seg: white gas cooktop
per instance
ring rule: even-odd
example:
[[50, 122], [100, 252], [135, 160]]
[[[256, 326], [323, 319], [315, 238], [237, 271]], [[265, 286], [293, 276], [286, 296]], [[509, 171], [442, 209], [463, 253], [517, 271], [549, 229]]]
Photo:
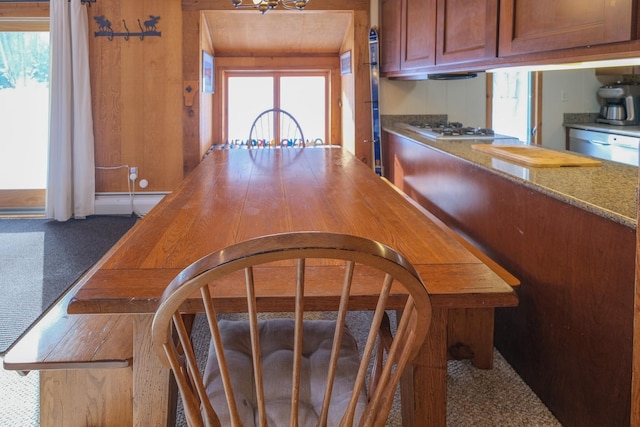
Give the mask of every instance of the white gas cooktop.
[[495, 134], [493, 130], [485, 128], [477, 128], [465, 126], [460, 123], [455, 122], [453, 123], [417, 124], [403, 123], [397, 123], [398, 127], [407, 129], [433, 140], [451, 140], [456, 139], [483, 140], [506, 139], [516, 139], [513, 137], [499, 134]]

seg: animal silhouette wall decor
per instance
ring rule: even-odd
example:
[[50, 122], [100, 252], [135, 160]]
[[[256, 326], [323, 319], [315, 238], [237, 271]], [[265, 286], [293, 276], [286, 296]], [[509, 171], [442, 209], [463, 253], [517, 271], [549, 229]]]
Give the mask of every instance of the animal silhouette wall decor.
[[123, 37], [126, 42], [132, 37], [137, 37], [141, 40], [148, 36], [161, 36], [161, 32], [157, 30], [157, 26], [160, 16], [149, 15], [149, 19], [141, 23], [140, 19], [137, 19], [138, 26], [140, 30], [139, 32], [130, 32], [125, 20], [122, 20], [122, 24], [124, 28], [125, 32], [114, 32], [111, 22], [103, 15], [93, 17], [96, 22], [99, 30], [94, 33], [95, 37], [107, 37], [109, 41], [116, 37]]

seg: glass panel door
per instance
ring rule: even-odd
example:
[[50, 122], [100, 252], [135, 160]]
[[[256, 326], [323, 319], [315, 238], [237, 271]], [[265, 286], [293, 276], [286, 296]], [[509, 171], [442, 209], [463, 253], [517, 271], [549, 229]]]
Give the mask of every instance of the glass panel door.
[[0, 209], [5, 210], [35, 209], [43, 207], [47, 175], [49, 99], [49, 31], [0, 31]]
[[228, 91], [228, 99], [227, 142], [236, 145], [246, 142], [249, 138], [251, 126], [256, 117], [262, 112], [269, 109], [274, 108], [274, 77], [270, 76], [249, 76], [245, 77], [229, 77], [227, 85]]
[[[291, 73], [280, 72], [258, 75], [238, 72], [230, 73], [227, 79], [227, 142], [236, 145], [246, 143], [249, 137], [251, 126], [260, 113], [271, 108], [282, 109], [290, 113], [300, 125], [306, 141], [312, 144], [327, 144], [327, 130], [328, 126], [327, 115], [327, 73], [319, 73], [304, 75], [292, 71]], [[281, 135], [273, 135], [268, 139], [276, 141], [281, 141]], [[278, 127], [274, 125], [273, 132], [277, 131]]]
[[323, 144], [326, 139], [326, 91], [325, 82], [326, 80], [324, 76], [283, 76], [280, 81], [280, 102], [281, 108], [289, 112], [299, 123], [304, 135], [306, 142], [312, 144]]

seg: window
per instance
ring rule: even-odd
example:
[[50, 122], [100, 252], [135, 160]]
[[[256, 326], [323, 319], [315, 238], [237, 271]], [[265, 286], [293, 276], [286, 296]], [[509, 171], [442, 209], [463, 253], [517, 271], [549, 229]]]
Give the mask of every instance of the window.
[[306, 141], [312, 143], [327, 143], [327, 131], [328, 127], [327, 112], [328, 88], [328, 73], [275, 73], [261, 74], [236, 72], [227, 74], [226, 82], [227, 92], [227, 111], [226, 138], [227, 142], [235, 144], [243, 144], [248, 140], [251, 126], [256, 117], [264, 111], [273, 108], [283, 109], [291, 114], [298, 122], [303, 130]]
[[537, 118], [539, 114], [537, 108], [539, 98], [537, 87], [538, 73], [533, 72], [505, 70], [491, 73], [492, 100], [491, 111], [491, 126], [496, 133], [517, 137], [520, 140], [529, 144], [538, 144], [538, 133]]
[[40, 208], [44, 206], [44, 191], [46, 187], [48, 146], [49, 92], [49, 43], [48, 20], [0, 21], [0, 171], [0, 208]]

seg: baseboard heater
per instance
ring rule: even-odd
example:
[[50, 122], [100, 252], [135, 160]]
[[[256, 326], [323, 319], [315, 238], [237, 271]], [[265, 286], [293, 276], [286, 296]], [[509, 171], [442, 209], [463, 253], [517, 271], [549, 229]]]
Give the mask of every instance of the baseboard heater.
[[95, 215], [129, 215], [133, 213], [140, 215], [144, 215], [150, 211], [167, 193], [161, 192], [147, 192], [130, 194], [125, 192], [116, 192], [112, 193], [96, 193], [95, 202]]

